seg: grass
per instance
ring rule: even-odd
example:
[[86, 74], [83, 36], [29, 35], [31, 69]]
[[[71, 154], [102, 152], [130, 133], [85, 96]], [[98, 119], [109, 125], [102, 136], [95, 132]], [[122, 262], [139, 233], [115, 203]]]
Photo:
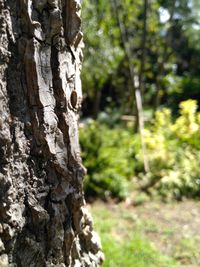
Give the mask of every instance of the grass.
[[[173, 258], [164, 254], [158, 250], [145, 233], [148, 232], [156, 234], [159, 230], [155, 222], [149, 220], [145, 221], [140, 219], [132, 210], [125, 208], [121, 205], [106, 205], [102, 203], [97, 203], [91, 207], [95, 225], [95, 228], [101, 237], [103, 249], [106, 259], [103, 267], [178, 267], [182, 266]], [[171, 234], [168, 228], [165, 232], [165, 235]]]
[[110, 237], [109, 239], [106, 235], [102, 235], [103, 247], [105, 252], [106, 260], [103, 266], [106, 267], [118, 267], [116, 266], [123, 267], [121, 266], [134, 267], [161, 267], [178, 266], [173, 260], [168, 257], [164, 256], [159, 253], [154, 249], [149, 241], [144, 239], [137, 234], [137, 235], [123, 242], [118, 242], [116, 238]]
[[179, 242], [174, 253], [174, 257], [178, 260], [184, 264], [189, 262], [192, 263], [188, 266], [195, 266], [199, 267], [200, 265], [200, 249], [198, 244], [200, 244], [200, 237], [197, 237], [193, 239], [189, 238], [185, 238]]

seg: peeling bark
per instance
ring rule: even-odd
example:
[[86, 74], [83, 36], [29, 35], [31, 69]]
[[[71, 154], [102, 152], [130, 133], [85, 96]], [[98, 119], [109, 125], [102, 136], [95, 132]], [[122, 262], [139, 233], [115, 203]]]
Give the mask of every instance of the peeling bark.
[[82, 95], [81, 90], [80, 72], [82, 57], [82, 39], [80, 13], [80, 1], [76, 0], [0, 0], [0, 160], [0, 266], [20, 266], [24, 267], [33, 266], [100, 266], [103, 260], [99, 239], [93, 228], [91, 218], [85, 206], [82, 183], [85, 170], [81, 161], [78, 137], [78, 113], [81, 106]]

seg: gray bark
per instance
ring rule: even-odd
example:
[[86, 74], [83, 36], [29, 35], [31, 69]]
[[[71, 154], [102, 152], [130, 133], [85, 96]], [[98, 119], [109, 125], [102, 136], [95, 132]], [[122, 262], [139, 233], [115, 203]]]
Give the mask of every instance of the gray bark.
[[81, 161], [78, 137], [78, 112], [81, 106], [82, 96], [81, 92], [80, 71], [82, 56], [82, 41], [80, 13], [80, 0], [0, 0], [0, 266], [40, 267], [45, 266], [101, 266], [103, 256], [97, 234], [93, 230], [91, 218], [85, 206], [82, 183], [85, 170]]

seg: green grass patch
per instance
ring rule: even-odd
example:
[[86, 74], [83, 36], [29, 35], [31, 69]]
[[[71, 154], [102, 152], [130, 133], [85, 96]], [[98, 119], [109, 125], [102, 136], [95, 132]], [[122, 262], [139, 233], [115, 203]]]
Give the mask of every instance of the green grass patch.
[[200, 237], [192, 239], [193, 238], [185, 238], [183, 239], [178, 243], [174, 252], [174, 258], [175, 258], [181, 262], [183, 264], [187, 266], [200, 266], [200, 246], [197, 244], [200, 244]]
[[[172, 258], [162, 254], [160, 251], [158, 251], [148, 238], [144, 236], [141, 230], [141, 225], [137, 228], [137, 218], [130, 215], [128, 210], [120, 209], [120, 205], [116, 207], [116, 210], [112, 210], [104, 205], [94, 205], [92, 208], [92, 212], [96, 229], [100, 235], [102, 242], [103, 250], [105, 254], [106, 259], [103, 267], [180, 267], [180, 265]], [[156, 227], [157, 226], [153, 225], [153, 230], [156, 231]], [[135, 230], [133, 227], [133, 223], [136, 223]], [[147, 227], [151, 226], [150, 222]]]

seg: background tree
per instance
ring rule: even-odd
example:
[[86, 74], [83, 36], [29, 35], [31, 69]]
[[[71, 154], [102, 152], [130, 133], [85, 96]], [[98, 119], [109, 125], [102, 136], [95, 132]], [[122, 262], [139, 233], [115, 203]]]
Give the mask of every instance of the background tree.
[[85, 170], [81, 162], [78, 138], [78, 112], [80, 108], [82, 97], [81, 93], [80, 70], [82, 58], [82, 34], [80, 30], [80, 2], [75, 0], [63, 1], [57, 0], [31, 1], [10, 1], [0, 0], [0, 45], [0, 144], [0, 266], [7, 266], [99, 266], [102, 261], [102, 252], [100, 251], [98, 238], [93, 229], [91, 219], [86, 209], [82, 186], [82, 182]]
[[[88, 0], [84, 2], [84, 11], [83, 16], [88, 19], [84, 21], [92, 21], [84, 25], [86, 46], [85, 53], [85, 64], [87, 71], [83, 72], [83, 81], [90, 79], [90, 83], [83, 82], [83, 89], [89, 87], [89, 95], [90, 101], [85, 102], [84, 114], [90, 115], [91, 108], [86, 104], [93, 102], [95, 93], [97, 86], [102, 95], [99, 106], [101, 111], [109, 110], [111, 102], [114, 109], [118, 110], [120, 114], [137, 115], [133, 91], [131, 91], [131, 77], [129, 73], [129, 61], [133, 65], [138, 82], [143, 88], [142, 100], [144, 109], [145, 118], [150, 118], [156, 109], [163, 105], [175, 108], [183, 100], [190, 98], [198, 98], [199, 90], [198, 91], [199, 79], [197, 73], [199, 73], [199, 48], [198, 44], [199, 32], [199, 16], [197, 11], [199, 7], [198, 1], [191, 1], [187, 0], [183, 1], [175, 0], [166, 1], [158, 0], [150, 0], [146, 9], [144, 6], [145, 2], [139, 1], [127, 0], [119, 3], [118, 16], [123, 24], [126, 40], [126, 45], [130, 51], [130, 57], [126, 56], [124, 46], [120, 34], [120, 29], [116, 12], [113, 12], [113, 6], [114, 1], [100, 1]], [[100, 61], [103, 68], [99, 67]], [[93, 22], [98, 20], [100, 23]], [[121, 56], [112, 56], [114, 52], [115, 55]], [[95, 11], [97, 15], [93, 16]], [[145, 50], [143, 45], [145, 42]], [[90, 71], [91, 75], [87, 75]]]
[[112, 16], [111, 6], [110, 6], [109, 2], [104, 0], [100, 2], [95, 0], [89, 1], [84, 1], [83, 16], [83, 27], [85, 35], [85, 42], [87, 45], [85, 49], [84, 58], [84, 67], [82, 73], [83, 87], [88, 88], [87, 93], [87, 98], [90, 99], [92, 104], [90, 106], [92, 116], [96, 119], [98, 115], [100, 108], [102, 89], [110, 78], [111, 78], [113, 73], [115, 73], [122, 58], [124, 54], [122, 49], [119, 44], [119, 30], [116, 26], [115, 21]]
[[[131, 180], [136, 177], [145, 183], [141, 187], [156, 186], [163, 177], [159, 169], [174, 169], [176, 165], [167, 165], [169, 156], [164, 157], [169, 151], [161, 153], [166, 145], [170, 149], [170, 139], [171, 125], [176, 121], [183, 104], [186, 109], [183, 113], [196, 123], [190, 127], [198, 128], [198, 105], [200, 97], [199, 62], [199, 38], [200, 34], [199, 7], [198, 1], [194, 0], [152, 0], [146, 1], [134, 0], [117, 1], [119, 0], [101, 1], [88, 0], [84, 2], [83, 16], [87, 22], [84, 26], [86, 47], [85, 52], [85, 72], [83, 72], [83, 89], [85, 93], [89, 91], [89, 95], [85, 100], [83, 118], [92, 116], [93, 112], [91, 106], [94, 102], [97, 89], [101, 96], [95, 117], [97, 121], [83, 120], [82, 145], [84, 149], [83, 156], [89, 171], [86, 184], [88, 191], [103, 195], [108, 191], [115, 195], [120, 192], [120, 188], [124, 188], [119, 181], [124, 181], [126, 177]], [[150, 164], [150, 170], [141, 162], [142, 154], [140, 150], [141, 146], [141, 139], [137, 133], [133, 133], [133, 128], [138, 128], [138, 111], [136, 107], [140, 107], [140, 112], [145, 123], [143, 138]], [[122, 171], [118, 166], [124, 164], [123, 159], [127, 158], [127, 163], [132, 156], [133, 162], [129, 164], [132, 168], [132, 172]], [[126, 148], [122, 148], [122, 135], [127, 135]], [[174, 145], [172, 158], [177, 157], [179, 149]], [[157, 127], [156, 125], [162, 124], [166, 116], [166, 127]], [[95, 132], [95, 127], [104, 133], [104, 137]], [[158, 149], [154, 155], [151, 149], [155, 148], [156, 143]], [[120, 142], [116, 141], [115, 134], [120, 136]], [[116, 57], [114, 51], [119, 51], [120, 56]], [[138, 95], [140, 96], [138, 103], [135, 99]], [[176, 144], [182, 152], [181, 144]], [[195, 103], [187, 99], [198, 100]], [[120, 154], [124, 154], [128, 155], [120, 158]], [[161, 154], [165, 160], [160, 159]], [[155, 130], [159, 129], [156, 136]], [[116, 165], [114, 159], [119, 163]], [[196, 141], [195, 133], [193, 137]], [[170, 108], [166, 110], [162, 108]]]

